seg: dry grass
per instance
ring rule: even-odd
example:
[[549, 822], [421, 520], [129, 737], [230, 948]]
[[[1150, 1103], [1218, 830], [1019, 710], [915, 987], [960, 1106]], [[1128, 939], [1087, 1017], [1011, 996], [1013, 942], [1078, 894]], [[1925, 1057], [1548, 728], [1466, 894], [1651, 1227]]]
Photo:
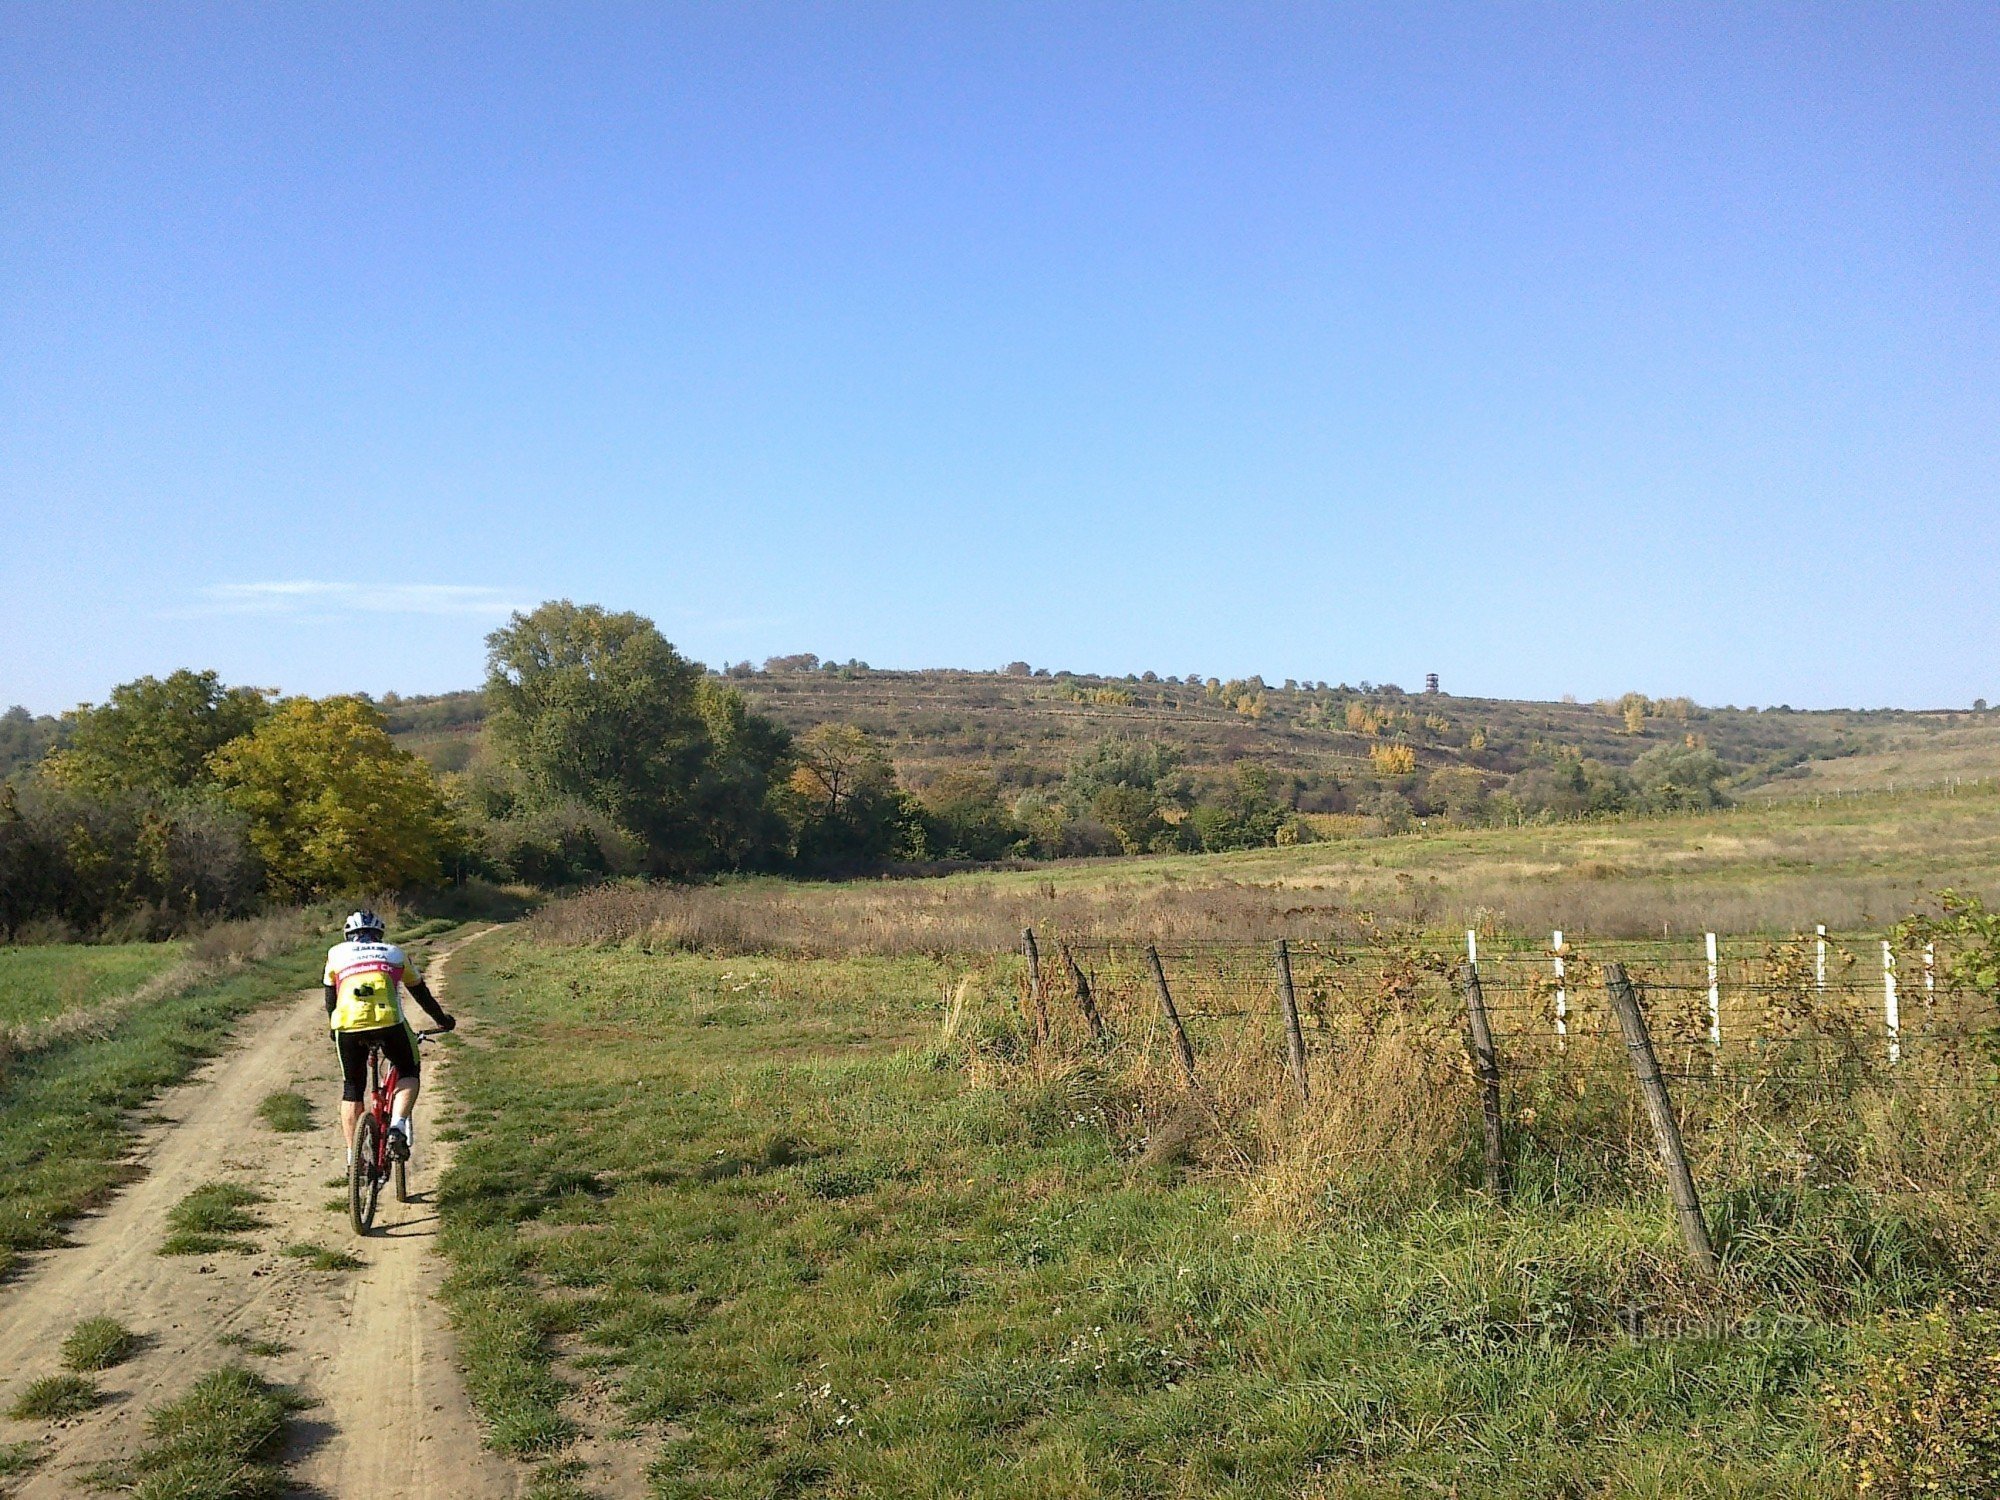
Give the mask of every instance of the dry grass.
[[1243, 854], [1061, 863], [1032, 870], [837, 884], [755, 880], [692, 888], [616, 885], [553, 904], [531, 919], [530, 930], [545, 941], [736, 954], [755, 952], [810, 956], [994, 953], [1017, 950], [1022, 927], [1064, 936], [1179, 941], [1359, 936], [1386, 925], [1544, 936], [1554, 929], [1606, 939], [1688, 934], [1863, 930], [1899, 920], [1941, 886], [2000, 893], [2000, 793], [1991, 791], [1843, 799], [1835, 805], [1773, 804], [1716, 815], [1347, 840]]

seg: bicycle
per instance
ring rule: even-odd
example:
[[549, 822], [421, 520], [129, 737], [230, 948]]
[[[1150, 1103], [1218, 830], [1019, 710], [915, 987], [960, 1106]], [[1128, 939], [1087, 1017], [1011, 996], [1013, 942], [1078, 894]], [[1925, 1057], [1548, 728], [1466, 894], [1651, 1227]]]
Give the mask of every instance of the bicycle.
[[[392, 1063], [387, 1063], [379, 1046], [369, 1047], [367, 1105], [356, 1125], [348, 1182], [350, 1218], [356, 1235], [366, 1236], [372, 1228], [383, 1183], [392, 1181], [397, 1202], [408, 1203], [407, 1160], [392, 1157], [388, 1140], [393, 1098], [400, 1084], [400, 1073]], [[419, 1047], [440, 1033], [433, 1031], [414, 1032]]]

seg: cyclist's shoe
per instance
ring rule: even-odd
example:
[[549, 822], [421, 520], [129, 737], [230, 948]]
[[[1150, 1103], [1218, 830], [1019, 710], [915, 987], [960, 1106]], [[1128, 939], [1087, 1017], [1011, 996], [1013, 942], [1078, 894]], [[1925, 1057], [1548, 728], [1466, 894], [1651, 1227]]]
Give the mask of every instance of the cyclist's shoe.
[[399, 1123], [393, 1123], [387, 1135], [388, 1152], [392, 1160], [401, 1161], [408, 1161], [411, 1153], [409, 1136], [407, 1130], [399, 1127]]

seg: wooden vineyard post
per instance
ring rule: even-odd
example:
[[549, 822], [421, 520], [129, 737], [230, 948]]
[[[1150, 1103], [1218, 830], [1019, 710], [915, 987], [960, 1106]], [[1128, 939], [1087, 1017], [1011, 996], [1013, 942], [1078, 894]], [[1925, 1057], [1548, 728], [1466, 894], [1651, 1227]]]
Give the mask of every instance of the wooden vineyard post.
[[1105, 1028], [1087, 978], [1068, 943], [1064, 942], [1059, 945], [1061, 954], [1071, 978], [1077, 1003], [1094, 1041], [1104, 1041]]
[[1046, 1040], [1049, 1030], [1046, 1004], [1042, 986], [1038, 943], [1031, 927], [1023, 930], [1023, 945], [1027, 966], [1027, 1000], [1028, 1018], [1037, 1040]]
[[1705, 1270], [1714, 1270], [1716, 1259], [1684, 1148], [1678, 1124], [1635, 990], [1621, 963], [1606, 963], [1604, 977], [1609, 999], [1625, 1039], [1643, 1101], [1653, 1127], [1667, 1175], [1684, 1244], [1691, 1257]]
[[1310, 1101], [1310, 1089], [1303, 1036], [1298, 1012], [1287, 941], [1280, 939], [1275, 946], [1275, 952], [1281, 1012], [1285, 1028], [1289, 1069], [1302, 1101]]
[[1188, 1086], [1192, 1089], [1198, 1088], [1194, 1054], [1171, 993], [1156, 947], [1148, 943], [1145, 952], [1155, 983], [1162, 1010], [1168, 1025], [1175, 1053]]
[[1463, 982], [1474, 1066], [1480, 1087], [1484, 1144], [1484, 1185], [1487, 1192], [1503, 1203], [1507, 1195], [1500, 1066], [1476, 963], [1468, 959], [1463, 969]]

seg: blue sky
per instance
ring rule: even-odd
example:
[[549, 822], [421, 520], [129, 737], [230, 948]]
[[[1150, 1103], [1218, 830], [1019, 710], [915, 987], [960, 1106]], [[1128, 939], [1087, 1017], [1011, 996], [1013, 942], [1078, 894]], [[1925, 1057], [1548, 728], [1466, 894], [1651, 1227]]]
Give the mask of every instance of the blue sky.
[[0, 699], [48, 712], [182, 664], [292, 691], [437, 691], [478, 681], [485, 633], [512, 607], [559, 595], [640, 610], [706, 662], [805, 650], [875, 663], [1388, 680], [1510, 696], [1681, 691], [1712, 703], [1957, 705], [2000, 696], [2000, 99], [2000, 11], [1990, 6], [553, 5], [107, 6], [68, 2], [0, 9]]

